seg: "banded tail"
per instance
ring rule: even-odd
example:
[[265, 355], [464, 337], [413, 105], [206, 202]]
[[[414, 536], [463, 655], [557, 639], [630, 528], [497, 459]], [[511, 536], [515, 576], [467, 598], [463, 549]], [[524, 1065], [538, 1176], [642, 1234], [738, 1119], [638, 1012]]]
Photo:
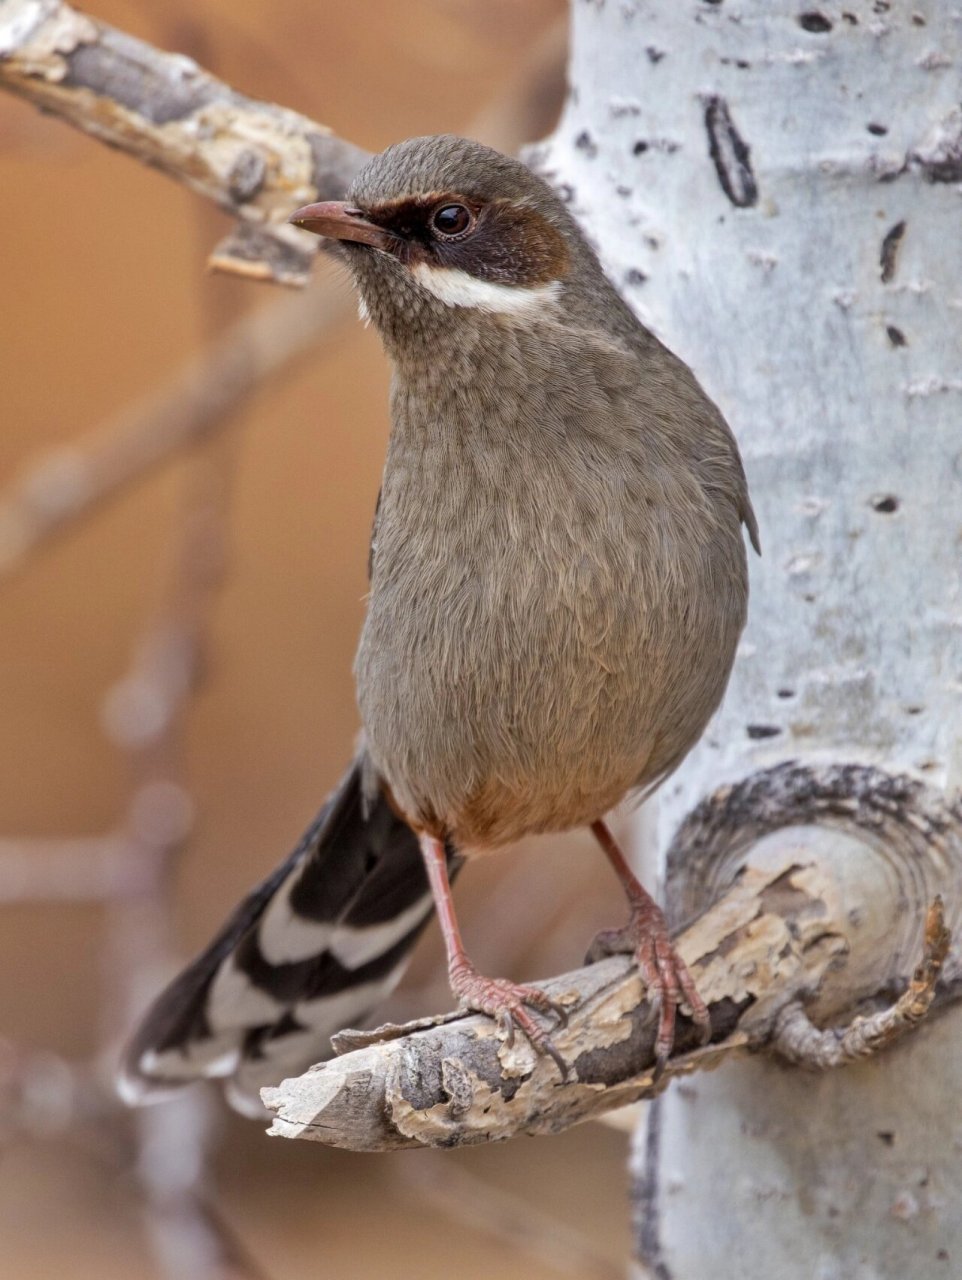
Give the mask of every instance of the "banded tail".
[[363, 761], [359, 756], [291, 855], [241, 902], [214, 941], [154, 1000], [125, 1052], [117, 1090], [131, 1104], [160, 1100], [174, 1089], [205, 1077], [220, 1078], [231, 1105], [248, 1114], [262, 1114], [258, 1091], [330, 1055], [330, 1036], [363, 1020], [399, 981], [414, 945], [434, 908], [416, 836], [388, 805], [382, 793], [368, 798], [362, 786]]

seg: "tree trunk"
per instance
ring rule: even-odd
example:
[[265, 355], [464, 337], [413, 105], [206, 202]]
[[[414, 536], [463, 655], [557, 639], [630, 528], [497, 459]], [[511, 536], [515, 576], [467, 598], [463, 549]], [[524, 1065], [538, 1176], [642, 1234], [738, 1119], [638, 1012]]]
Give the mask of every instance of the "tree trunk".
[[[762, 531], [764, 559], [753, 564], [750, 620], [726, 700], [703, 741], [659, 798], [660, 847], [699, 802], [740, 782], [741, 809], [724, 790], [702, 812], [728, 810], [711, 832], [711, 856], [669, 855], [666, 888], [676, 923], [717, 896], [755, 841], [798, 839], [801, 826], [871, 849], [880, 879], [895, 874], [905, 887], [906, 946], [917, 946], [924, 913], [915, 882], [926, 853], [898, 835], [918, 826], [918, 797], [951, 815], [962, 771], [962, 598], [959, 573], [962, 506], [962, 237], [962, 113], [959, 106], [962, 25], [953, 5], [854, 2], [815, 9], [767, 0], [601, 2], [573, 4], [571, 93], [561, 126], [533, 159], [565, 191], [637, 314], [689, 363], [728, 416], [743, 450]], [[955, 1014], [948, 1013], [885, 1058], [825, 1076], [806, 1074], [757, 1057], [678, 1085], [650, 1104], [635, 1146], [633, 1191], [638, 1256], [656, 1276], [681, 1280], [950, 1277], [962, 1270], [962, 1213], [955, 1100], [962, 1088], [962, 1060], [952, 1046]], [[795, 760], [794, 797], [773, 802], [754, 776]]]

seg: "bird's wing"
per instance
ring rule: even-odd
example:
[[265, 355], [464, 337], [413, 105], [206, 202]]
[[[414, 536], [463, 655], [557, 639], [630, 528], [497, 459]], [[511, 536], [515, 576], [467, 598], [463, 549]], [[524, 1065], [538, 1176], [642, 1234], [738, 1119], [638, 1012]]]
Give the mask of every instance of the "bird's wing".
[[376, 553], [376, 546], [378, 527], [382, 496], [383, 489], [379, 489], [374, 512], [370, 537], [367, 570], [369, 583], [373, 577], [374, 564]]
[[365, 795], [363, 757], [357, 759], [290, 857], [241, 902], [214, 941], [155, 999], [126, 1050], [118, 1087], [127, 1102], [156, 1101], [174, 1089], [202, 1077], [221, 1077], [230, 1101], [241, 1111], [262, 1114], [257, 1091], [330, 1055], [330, 1035], [346, 1026], [356, 1025], [387, 995], [399, 979], [415, 942], [432, 911], [432, 901], [416, 837], [380, 794]]

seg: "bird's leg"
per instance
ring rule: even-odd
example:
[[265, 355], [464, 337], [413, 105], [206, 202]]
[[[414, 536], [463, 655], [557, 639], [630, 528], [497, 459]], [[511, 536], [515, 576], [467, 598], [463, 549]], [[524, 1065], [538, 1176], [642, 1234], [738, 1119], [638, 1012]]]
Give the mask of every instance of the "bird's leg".
[[563, 1079], [567, 1078], [567, 1066], [546, 1032], [529, 1013], [529, 1008], [545, 1013], [554, 1013], [562, 1025], [567, 1022], [566, 1010], [538, 988], [486, 977], [479, 973], [465, 951], [456, 915], [448, 876], [445, 849], [442, 841], [427, 835], [420, 835], [420, 845], [446, 949], [450, 987], [462, 1007], [483, 1013], [495, 1019], [505, 1033], [508, 1044], [512, 1043], [516, 1027], [523, 1032], [537, 1052], [549, 1055], [559, 1068]]
[[656, 1042], [656, 1075], [661, 1072], [673, 1046], [677, 1006], [685, 1001], [691, 1009], [692, 1017], [701, 1030], [703, 1042], [707, 1042], [711, 1029], [708, 1011], [683, 960], [671, 942], [666, 919], [661, 909], [633, 873], [606, 824], [599, 820], [592, 824], [591, 829], [616, 873], [627, 896], [630, 912], [629, 922], [624, 928], [604, 931], [596, 936], [586, 958], [589, 964], [609, 954], [630, 953], [634, 955], [649, 994], [660, 1002], [660, 1019]]

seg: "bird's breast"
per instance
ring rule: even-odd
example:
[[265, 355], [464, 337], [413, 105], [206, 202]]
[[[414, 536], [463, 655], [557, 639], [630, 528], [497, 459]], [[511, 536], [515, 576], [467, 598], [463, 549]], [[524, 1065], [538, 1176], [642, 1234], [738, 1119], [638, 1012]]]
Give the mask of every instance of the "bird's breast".
[[694, 739], [720, 696], [745, 608], [743, 599], [731, 611], [722, 591], [714, 601], [704, 579], [714, 572], [699, 548], [712, 541], [689, 509], [680, 522], [671, 513], [683, 504], [684, 493], [666, 493], [638, 447], [635, 424], [604, 422], [611, 405], [602, 397], [582, 410], [580, 431], [557, 415], [543, 384], [507, 422], [502, 397], [492, 397], [487, 419], [484, 405], [458, 402], [457, 412], [395, 422], [382, 486], [369, 605], [356, 664], [359, 703], [370, 755], [409, 818], [469, 843], [500, 843], [530, 831], [564, 829], [596, 818], [644, 778], [679, 738]]

